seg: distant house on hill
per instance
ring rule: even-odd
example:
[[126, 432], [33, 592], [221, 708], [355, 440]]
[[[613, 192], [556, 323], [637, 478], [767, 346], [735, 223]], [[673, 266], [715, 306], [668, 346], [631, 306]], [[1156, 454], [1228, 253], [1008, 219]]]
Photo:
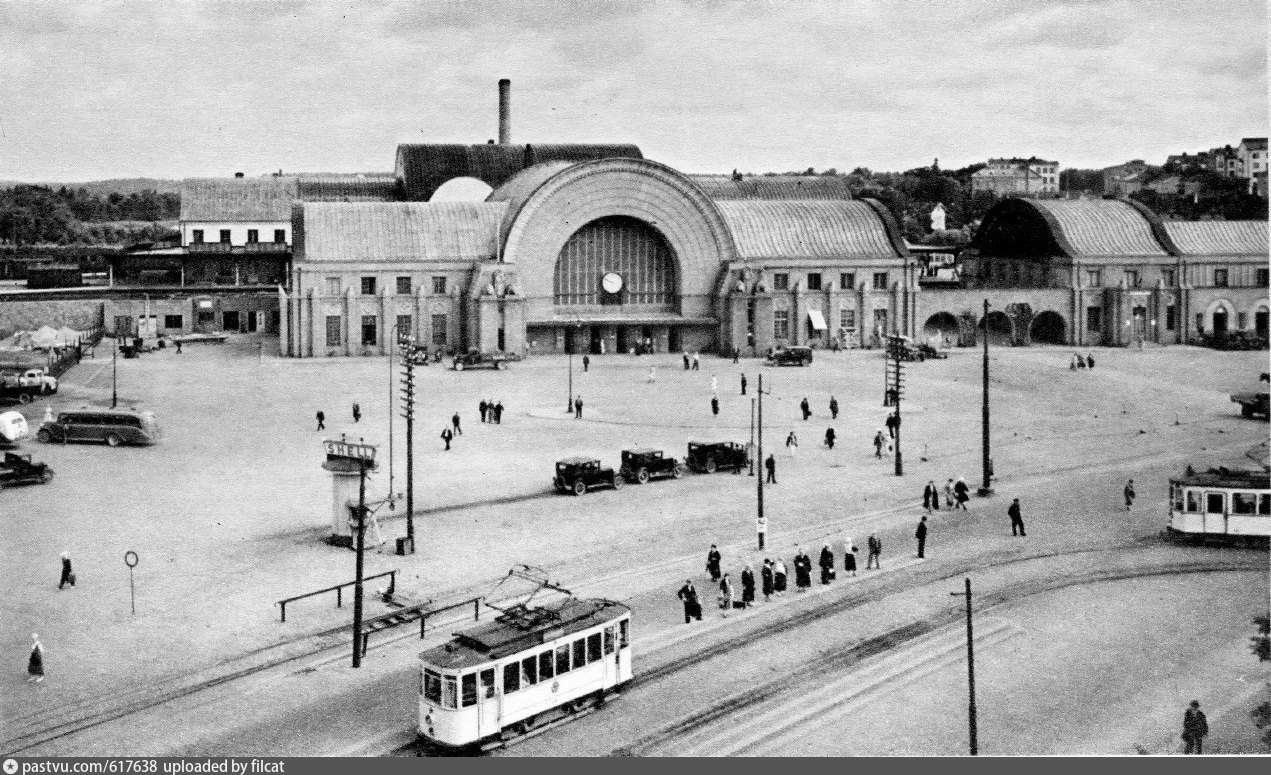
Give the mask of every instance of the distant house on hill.
[[1059, 190], [1058, 162], [1031, 157], [1026, 159], [1014, 157], [1010, 158], [990, 158], [985, 167], [971, 176], [973, 194], [983, 191], [991, 191], [999, 196], [1016, 195], [1057, 195]]

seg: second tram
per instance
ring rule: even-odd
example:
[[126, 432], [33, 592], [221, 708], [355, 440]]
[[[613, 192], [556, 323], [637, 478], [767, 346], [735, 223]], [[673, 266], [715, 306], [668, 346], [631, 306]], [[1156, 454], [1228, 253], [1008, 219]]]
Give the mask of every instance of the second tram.
[[1211, 536], [1226, 536], [1247, 539], [1271, 537], [1271, 473], [1264, 471], [1239, 470], [1216, 468], [1197, 473], [1189, 467], [1185, 475], [1170, 480], [1170, 518], [1167, 530], [1172, 535]]

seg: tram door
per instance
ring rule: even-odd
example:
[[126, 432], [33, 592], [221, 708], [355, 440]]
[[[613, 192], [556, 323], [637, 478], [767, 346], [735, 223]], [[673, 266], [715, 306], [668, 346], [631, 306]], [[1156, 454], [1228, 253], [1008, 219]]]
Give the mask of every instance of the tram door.
[[484, 737], [498, 732], [500, 728], [499, 698], [495, 694], [495, 670], [491, 668], [479, 672], [478, 717], [478, 737]]

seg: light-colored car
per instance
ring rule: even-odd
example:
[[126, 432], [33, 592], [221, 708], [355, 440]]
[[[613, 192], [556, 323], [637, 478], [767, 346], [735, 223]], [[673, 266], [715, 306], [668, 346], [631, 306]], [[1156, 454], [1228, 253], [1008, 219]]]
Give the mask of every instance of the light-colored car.
[[42, 368], [33, 368], [27, 370], [19, 375], [17, 379], [19, 385], [23, 387], [37, 387], [41, 393], [46, 395], [56, 393], [58, 389], [58, 382], [57, 378], [47, 374]]
[[29, 429], [26, 419], [20, 412], [14, 411], [0, 412], [0, 445], [15, 444], [28, 435]]
[[157, 442], [161, 435], [153, 413], [149, 411], [98, 409], [82, 409], [61, 412], [54, 421], [43, 423], [37, 432], [37, 439], [42, 442], [103, 442], [113, 447], [123, 444], [147, 445]]

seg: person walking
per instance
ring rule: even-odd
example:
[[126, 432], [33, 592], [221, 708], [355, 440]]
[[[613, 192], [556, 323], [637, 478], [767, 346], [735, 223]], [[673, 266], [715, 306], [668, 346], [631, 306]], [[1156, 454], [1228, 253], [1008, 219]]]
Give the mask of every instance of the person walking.
[[582, 359], [582, 363], [583, 367], [585, 373], [587, 373], [589, 369], [590, 360], [588, 354], [584, 354]]
[[820, 580], [822, 585], [827, 585], [835, 578], [834, 563], [834, 554], [827, 542], [823, 547], [819, 556], [819, 566], [821, 570], [821, 575]]
[[685, 624], [689, 624], [694, 617], [698, 621], [702, 621], [702, 614], [700, 602], [697, 591], [689, 578], [678, 592], [677, 596], [683, 604]]
[[583, 415], [583, 401], [580, 394], [576, 396], [574, 403], [575, 415], [575, 419], [582, 419]]
[[728, 573], [724, 573], [719, 583], [719, 605], [724, 611], [723, 616], [727, 617], [730, 611], [733, 607], [733, 587]]
[[793, 430], [788, 434], [785, 445], [791, 458], [793, 458], [797, 450], [798, 444], [797, 436]]
[[325, 429], [325, 415], [322, 410], [318, 410], [316, 413], [317, 426], [316, 430], [320, 431]]
[[788, 576], [787, 567], [781, 558], [777, 558], [773, 564], [774, 589], [774, 593], [779, 594], [786, 592]]
[[831, 427], [826, 429], [825, 436], [825, 445], [831, 450], [833, 450], [836, 438], [835, 430]]
[[717, 396], [712, 396], [711, 401], [711, 408], [713, 415], [718, 416], [719, 414], [719, 400]]
[[829, 406], [830, 414], [831, 412], [832, 419], [837, 419], [837, 415], [839, 410], [839, 406], [836, 398], [832, 395], [830, 399]]
[[360, 405], [355, 402], [352, 406], [352, 415], [355, 423], [358, 423], [360, 421], [361, 413]]
[[807, 397], [804, 397], [801, 402], [800, 406], [804, 422], [808, 420], [811, 414], [809, 401]]
[[740, 351], [740, 347], [734, 346], [732, 354], [733, 358], [732, 362], [735, 364], [739, 363]]
[[1008, 515], [1011, 521], [1012, 536], [1017, 535], [1021, 537], [1026, 536], [1025, 527], [1023, 522], [1021, 509], [1018, 498], [1015, 498], [1008, 510]]
[[800, 591], [811, 587], [811, 571], [812, 565], [811, 561], [801, 547], [794, 560], [794, 564], [796, 580], [796, 587]]
[[462, 435], [460, 416], [458, 412], [454, 412], [451, 419], [454, 432], [453, 436]]
[[494, 424], [501, 424], [501, 419], [504, 409], [504, 407], [500, 401], [494, 405], [493, 414]]
[[682, 352], [683, 368], [685, 371], [690, 370], [690, 359], [688, 354], [686, 350]]
[[917, 556], [920, 560], [924, 558], [926, 538], [928, 533], [927, 521], [927, 517], [923, 515], [914, 535], [917, 540]]
[[890, 438], [894, 439], [899, 425], [899, 419], [894, 412], [889, 414], [885, 422], [885, 428], [886, 426]]
[[1088, 368], [1092, 370], [1095, 365], [1095, 361], [1093, 357], [1093, 353], [1089, 353], [1086, 359], [1086, 363]]
[[881, 540], [872, 532], [868, 539], [868, 552], [866, 569], [873, 567], [881, 570], [881, 555], [882, 547]]
[[1070, 362], [1070, 371], [1076, 371], [1077, 369], [1076, 356], [1074, 355]]
[[845, 577], [848, 573], [853, 577], [857, 577], [857, 559], [856, 555], [858, 548], [849, 541], [845, 548]]
[[718, 391], [718, 378], [716, 374], [712, 374], [711, 381], [711, 389], [712, 395], [717, 395]]
[[774, 454], [770, 454], [764, 463], [767, 473], [766, 482], [774, 485], [776, 484], [775, 471], [776, 464]]
[[454, 435], [449, 426], [444, 426], [440, 436], [445, 443], [445, 447], [444, 451], [450, 451], [451, 447], [450, 445]]
[[930, 480], [924, 489], [923, 498], [923, 505], [929, 515], [934, 510], [939, 510], [940, 493], [938, 489], [934, 484], [934, 480]]
[[761, 588], [766, 602], [770, 602], [771, 598], [775, 591], [774, 570], [770, 559], [765, 558], [761, 569]]
[[1124, 498], [1127, 511], [1131, 510], [1134, 500], [1136, 496], [1133, 479], [1129, 479], [1124, 488]]
[[946, 508], [953, 510], [955, 501], [954, 498], [954, 484], [953, 479], [949, 478], [944, 487], [944, 491], [946, 504]]
[[743, 372], [740, 376], [740, 381], [741, 395], [744, 396], [746, 395], [747, 383], [747, 378]]
[[884, 439], [882, 430], [881, 429], [876, 432], [873, 442], [876, 452], [876, 458], [881, 459], [882, 457], [882, 451], [885, 444], [886, 443]]
[[747, 563], [744, 568], [741, 575], [742, 593], [742, 602], [744, 607], [749, 607], [754, 603], [756, 586], [754, 573], [749, 563]]
[[700, 369], [700, 351], [695, 351], [692, 357], [692, 370], [696, 371]]
[[1200, 709], [1200, 704], [1197, 700], [1193, 700], [1185, 711], [1183, 722], [1182, 738], [1185, 742], [1184, 755], [1203, 755], [1203, 739], [1209, 732], [1206, 715]]
[[716, 582], [720, 579], [721, 571], [721, 563], [722, 557], [715, 544], [712, 544], [708, 553], [706, 563], [706, 570], [710, 575], [712, 582]]
[[487, 422], [487, 412], [490, 407], [486, 400], [482, 399], [478, 405], [480, 416], [480, 420], [483, 424]]
[[61, 590], [68, 582], [73, 588], [76, 584], [76, 577], [72, 569], [72, 563], [68, 551], [64, 551], [60, 553], [61, 565], [61, 574], [58, 589]]
[[966, 504], [969, 500], [969, 489], [963, 477], [959, 477], [953, 488], [956, 503], [956, 507], [964, 511], [968, 511]]
[[1086, 368], [1086, 361], [1080, 354], [1076, 354], [1076, 361], [1078, 369], [1083, 370]]
[[650, 366], [648, 379], [648, 383], [652, 384], [656, 382], [656, 371], [654, 366]]
[[32, 634], [32, 646], [29, 655], [27, 670], [28, 674], [28, 682], [41, 682], [45, 679], [44, 664], [44, 648], [39, 639], [38, 634]]

